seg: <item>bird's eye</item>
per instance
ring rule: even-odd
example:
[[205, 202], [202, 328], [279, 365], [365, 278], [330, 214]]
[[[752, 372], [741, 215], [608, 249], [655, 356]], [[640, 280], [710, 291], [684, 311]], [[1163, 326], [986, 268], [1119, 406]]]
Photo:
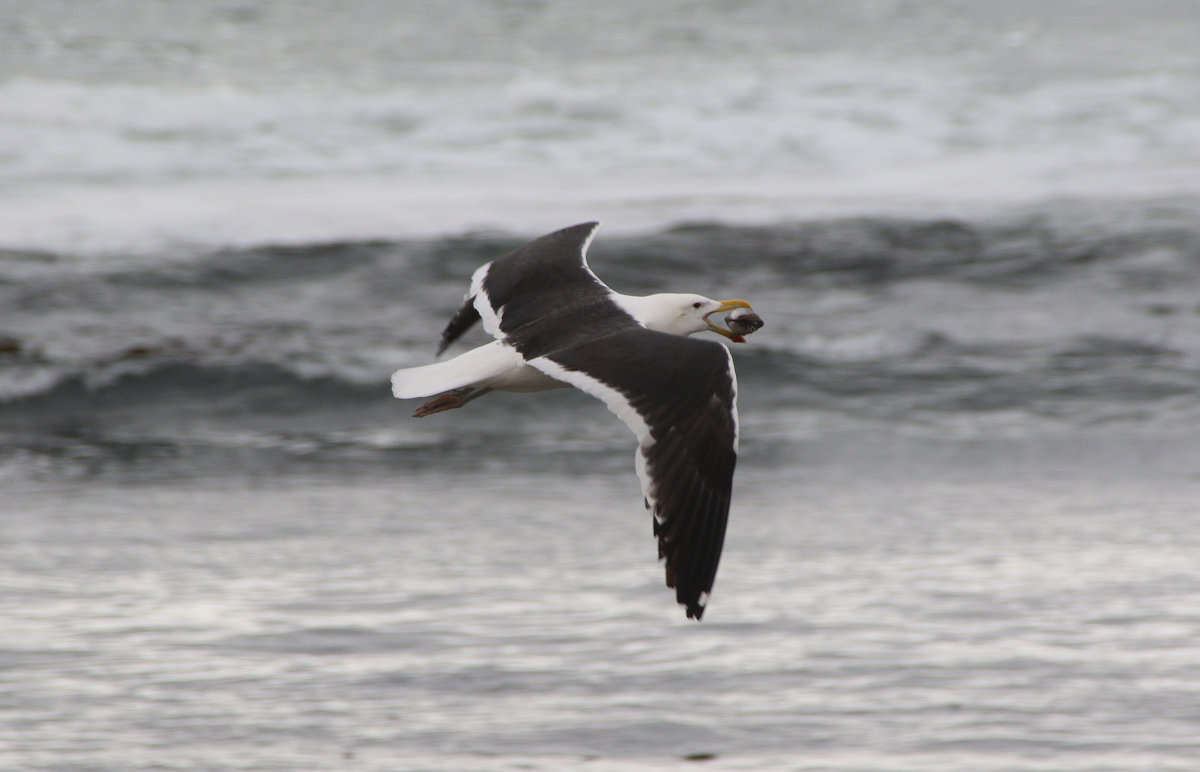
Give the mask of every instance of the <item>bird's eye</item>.
[[697, 301], [692, 304], [693, 309], [698, 309], [702, 306], [701, 302]]

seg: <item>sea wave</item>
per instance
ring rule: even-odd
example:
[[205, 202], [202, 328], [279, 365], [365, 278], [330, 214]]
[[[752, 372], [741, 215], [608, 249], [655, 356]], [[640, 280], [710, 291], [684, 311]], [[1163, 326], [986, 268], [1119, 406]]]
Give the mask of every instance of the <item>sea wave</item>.
[[28, 388], [10, 387], [9, 395], [0, 400], [8, 419], [15, 413], [26, 419], [36, 415], [84, 414], [135, 409], [148, 410], [156, 405], [174, 406], [181, 409], [210, 409], [219, 413], [285, 414], [352, 409], [391, 398], [385, 372], [373, 384], [334, 375], [311, 376], [270, 363], [246, 362], [237, 365], [155, 359], [141, 350], [129, 352], [127, 358], [76, 373], [46, 371], [42, 378], [26, 377]]
[[[636, 294], [683, 289], [750, 299], [768, 325], [734, 351], [746, 418], [807, 414], [835, 422], [880, 421], [902, 427], [945, 426], [1005, 415], [1030, 430], [1045, 423], [1073, 427], [1111, 421], [1182, 425], [1200, 410], [1195, 384], [1200, 378], [1200, 235], [1189, 203], [1176, 201], [1114, 206], [1068, 204], [988, 218], [834, 218], [756, 227], [699, 221], [638, 235], [601, 233], [589, 252], [592, 266], [614, 289]], [[0, 257], [0, 444], [48, 459], [73, 442], [101, 457], [157, 458], [177, 452], [227, 460], [259, 452], [290, 458], [390, 457], [409, 452], [411, 433], [440, 432], [408, 421], [412, 407], [391, 399], [387, 378], [394, 369], [431, 362], [441, 329], [459, 304], [472, 270], [536, 235], [474, 230], [451, 237], [272, 245], [98, 261], [72, 253], [12, 252]], [[471, 405], [471, 418], [530, 443], [574, 448], [568, 401], [553, 393], [526, 399], [496, 396]], [[427, 438], [430, 454], [450, 453], [447, 437]], [[463, 343], [487, 339], [476, 329]]]
[[[1200, 249], [1200, 198], [1099, 200], [1071, 199], [1003, 209], [981, 216], [849, 216], [793, 218], [761, 225], [744, 225], [719, 220], [697, 219], [635, 233], [608, 222], [589, 252], [605, 272], [646, 287], [698, 276], [722, 279], [742, 276], [754, 283], [782, 278], [801, 279], [822, 274], [851, 283], [868, 283], [931, 276], [969, 280], [1028, 276], [1041, 281], [1081, 265], [1135, 261], [1149, 253], [1176, 257], [1180, 270], [1192, 272]], [[16, 291], [30, 293], [56, 288], [69, 293], [89, 283], [163, 289], [223, 289], [251, 283], [302, 282], [375, 269], [370, 279], [420, 283], [463, 280], [475, 267], [524, 243], [539, 232], [470, 228], [448, 235], [399, 239], [318, 240], [217, 248], [179, 247], [152, 255], [109, 255], [97, 260], [77, 253], [18, 249], [0, 250], [0, 286], [22, 284]], [[574, 224], [555, 221], [550, 228]]]
[[[1192, 396], [1200, 374], [1195, 358], [1185, 351], [1132, 338], [1085, 336], [1023, 350], [1009, 343], [977, 344], [929, 332], [904, 336], [875, 335], [872, 340], [811, 336], [794, 343], [765, 340], [736, 348], [743, 402], [763, 407], [792, 407], [881, 416], [900, 421], [919, 412], [959, 412], [1021, 410], [1049, 414], [1093, 409], [1102, 404], [1142, 405], [1148, 411], [1165, 399]], [[75, 372], [7, 364], [0, 372], [0, 424], [54, 423], [64, 415], [95, 415], [172, 410], [180, 415], [263, 416], [292, 417], [299, 423], [323, 424], [335, 413], [352, 422], [394, 406], [388, 383], [389, 368], [364, 379], [359, 372], [310, 372], [272, 362], [249, 360], [238, 363], [190, 360], [136, 348], [112, 361]]]

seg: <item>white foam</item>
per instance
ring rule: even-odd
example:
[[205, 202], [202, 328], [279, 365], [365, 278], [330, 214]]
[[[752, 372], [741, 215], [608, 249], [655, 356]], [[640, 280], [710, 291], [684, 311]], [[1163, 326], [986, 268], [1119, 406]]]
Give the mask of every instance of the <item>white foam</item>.
[[[632, 37], [617, 15], [598, 10], [580, 41], [573, 11], [531, 15], [504, 46], [489, 38], [464, 46], [486, 23], [460, 19], [408, 42], [415, 65], [371, 70], [358, 53], [365, 39], [383, 46], [371, 14], [352, 14], [311, 33], [324, 46], [273, 59], [255, 24], [292, 24], [284, 19], [247, 20], [242, 30], [200, 16], [184, 28], [140, 29], [145, 42], [183, 34], [207, 69], [138, 71], [137, 77], [97, 76], [92, 57], [79, 55], [78, 72], [47, 77], [32, 59], [9, 58], [14, 69], [0, 87], [0, 246], [83, 251], [159, 250], [165, 244], [230, 245], [443, 234], [484, 227], [539, 234], [572, 222], [603, 218], [613, 231], [644, 230], [688, 219], [763, 222], [833, 214], [914, 211], [1019, 203], [1060, 196], [1192, 194], [1200, 190], [1200, 75], [1174, 65], [1192, 46], [1182, 37], [1157, 44], [1119, 33], [1141, 23], [1142, 10], [1130, 10], [1126, 21], [1093, 19], [1110, 51], [1074, 22], [1043, 18], [1043, 29], [995, 10], [973, 11], [989, 23], [965, 27], [972, 39], [945, 46], [941, 26], [923, 17], [886, 20], [888, 9], [822, 10], [812, 27], [823, 31], [798, 47], [796, 25], [780, 25], [774, 10], [752, 4], [742, 15], [720, 17], [727, 46], [674, 39], [653, 13]], [[863, 54], [874, 44], [896, 47], [901, 40], [934, 40], [941, 46], [884, 56]], [[99, 40], [120, 64], [121, 28]]]
[[1133, 198], [1200, 194], [1200, 164], [1075, 169], [1070, 176], [1022, 159], [975, 159], [968, 163], [946, 163], [882, 170], [853, 177], [834, 175], [791, 180], [767, 174], [730, 180], [695, 174], [650, 182], [606, 174], [602, 183], [579, 188], [574, 175], [554, 173], [472, 177], [469, 173], [417, 179], [403, 175], [324, 176], [287, 179], [220, 179], [134, 183], [120, 185], [46, 184], [0, 190], [0, 243], [1, 247], [89, 253], [154, 252], [165, 248], [293, 244], [352, 239], [423, 237], [486, 229], [532, 234], [591, 219], [603, 220], [612, 234], [642, 232], [684, 221], [708, 220], [752, 224], [854, 214], [959, 214], [1062, 197]]

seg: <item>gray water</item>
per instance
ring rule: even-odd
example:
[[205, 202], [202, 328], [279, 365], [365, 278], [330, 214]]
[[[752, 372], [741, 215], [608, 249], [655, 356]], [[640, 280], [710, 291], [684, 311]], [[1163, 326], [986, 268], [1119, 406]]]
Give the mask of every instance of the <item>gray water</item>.
[[[956, 3], [526, 4], [352, 4], [181, 4], [127, 1], [0, 4], [0, 630], [0, 770], [722, 770], [1190, 772], [1200, 766], [1200, 440], [1200, 81], [1190, 3]], [[633, 436], [596, 401], [574, 391], [492, 396], [422, 421], [387, 391], [391, 370], [427, 362], [475, 267], [542, 233], [599, 216], [606, 224], [590, 250], [595, 273], [624, 293], [682, 290], [751, 300], [768, 325], [735, 349], [743, 440], [723, 561], [703, 623], [688, 622], [665, 587], [633, 467]]]
[[715, 769], [1187, 770], [1197, 761], [1198, 603], [1196, 469], [1104, 476], [1076, 466], [1112, 463], [1100, 452], [1007, 443], [984, 449], [896, 442], [884, 450], [868, 435], [837, 448], [807, 447], [784, 463], [744, 464], [717, 592], [703, 624], [687, 623], [662, 586], [646, 524], [636, 511], [636, 483], [609, 474], [476, 471], [453, 478], [435, 471], [345, 481], [289, 477], [203, 484], [94, 484], [24, 492], [9, 500], [22, 515], [5, 521], [3, 586], [6, 769], [674, 769], [686, 756], [713, 753]]

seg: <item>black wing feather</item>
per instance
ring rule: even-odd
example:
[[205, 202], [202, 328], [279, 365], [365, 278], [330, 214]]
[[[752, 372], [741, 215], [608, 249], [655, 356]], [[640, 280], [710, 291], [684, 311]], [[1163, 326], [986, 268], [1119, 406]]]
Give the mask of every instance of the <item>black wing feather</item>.
[[564, 316], [572, 317], [568, 329], [581, 328], [585, 320], [575, 319], [580, 307], [598, 303], [606, 304], [609, 315], [615, 312], [629, 318], [610, 301], [611, 290], [596, 278], [587, 265], [584, 253], [599, 223], [584, 223], [543, 236], [488, 264], [481, 289], [491, 307], [501, 318], [500, 330], [508, 336], [530, 325], [559, 325]]
[[481, 319], [480, 315], [474, 304], [475, 296], [468, 295], [459, 309], [442, 332], [441, 339], [437, 352], [437, 356], [441, 356], [450, 345]]
[[541, 354], [567, 369], [582, 372], [623, 394], [650, 429], [650, 440], [641, 446], [651, 487], [651, 505], [659, 556], [666, 560], [666, 581], [691, 618], [700, 619], [717, 573], [728, 517], [736, 458], [735, 389], [727, 351], [719, 343], [694, 340], [648, 330], [635, 324], [604, 336]]

